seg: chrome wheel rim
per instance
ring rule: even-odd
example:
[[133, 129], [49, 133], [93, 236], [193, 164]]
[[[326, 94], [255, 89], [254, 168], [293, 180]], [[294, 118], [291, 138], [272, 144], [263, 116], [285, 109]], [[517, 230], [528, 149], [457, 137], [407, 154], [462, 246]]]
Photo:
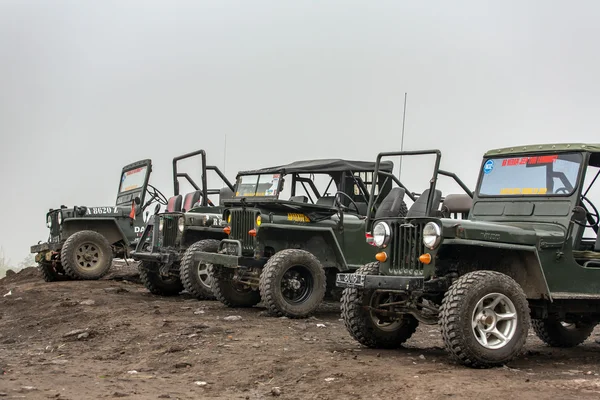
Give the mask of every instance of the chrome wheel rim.
[[516, 309], [513, 303], [506, 295], [499, 293], [491, 293], [480, 299], [473, 311], [472, 316], [472, 330], [475, 337], [479, 344], [485, 348], [494, 350], [502, 348], [508, 344], [514, 336], [517, 329], [517, 314]]

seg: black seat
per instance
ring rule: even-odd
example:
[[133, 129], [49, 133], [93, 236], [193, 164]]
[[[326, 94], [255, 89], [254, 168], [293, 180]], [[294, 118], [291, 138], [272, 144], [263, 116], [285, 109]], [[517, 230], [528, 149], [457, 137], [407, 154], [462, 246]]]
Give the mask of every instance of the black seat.
[[406, 208], [403, 207], [403, 201], [405, 194], [405, 189], [397, 187], [393, 188], [383, 200], [379, 206], [375, 214], [375, 219], [388, 217], [391, 218], [398, 217], [402, 217], [402, 210]]
[[[358, 209], [358, 214], [362, 216], [366, 216], [368, 208], [368, 204], [365, 202], [355, 202], [356, 205]], [[349, 207], [351, 211], [354, 211], [355, 209], [351, 204]]]
[[448, 194], [442, 203], [441, 212], [443, 217], [448, 218], [452, 217], [457, 218], [459, 213], [463, 219], [466, 219], [470, 210], [472, 206], [472, 201], [471, 197], [466, 194]]
[[291, 196], [289, 200], [289, 201], [303, 203], [308, 203], [308, 197], [303, 195], [299, 195], [301, 196]]
[[178, 195], [171, 197], [168, 201], [168, 202], [166, 210], [168, 212], [179, 212], [181, 211], [182, 203], [182, 195]]
[[330, 207], [334, 207], [335, 196], [325, 196], [318, 198], [315, 204], [318, 205], [326, 206]]
[[234, 192], [228, 187], [224, 187], [219, 190], [219, 205], [224, 205], [224, 200], [230, 199], [234, 197]]
[[430, 191], [431, 190], [427, 189], [419, 196], [415, 202], [408, 211], [407, 217], [411, 218], [424, 217], [432, 216], [436, 214], [440, 204], [442, 195], [441, 191], [436, 189], [434, 195], [432, 206], [432, 215], [427, 215], [427, 203]]
[[186, 194], [183, 201], [182, 212], [186, 212], [193, 208], [196, 203], [200, 200], [202, 192], [199, 190], [192, 192]]

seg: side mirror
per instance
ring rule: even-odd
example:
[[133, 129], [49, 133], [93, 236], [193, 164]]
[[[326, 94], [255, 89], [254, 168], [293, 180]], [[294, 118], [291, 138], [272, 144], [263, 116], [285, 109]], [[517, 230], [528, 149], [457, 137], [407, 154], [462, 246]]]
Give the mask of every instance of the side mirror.
[[575, 206], [572, 212], [571, 221], [576, 222], [581, 222], [585, 220], [587, 213], [585, 209], [581, 206]]
[[141, 200], [139, 196], [136, 196], [134, 199], [134, 201], [136, 205], [140, 205], [141, 204]]

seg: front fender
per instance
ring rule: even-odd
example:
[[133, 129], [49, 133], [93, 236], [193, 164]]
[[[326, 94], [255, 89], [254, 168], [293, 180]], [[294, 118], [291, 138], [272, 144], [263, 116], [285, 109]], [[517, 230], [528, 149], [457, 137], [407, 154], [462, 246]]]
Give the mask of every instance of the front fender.
[[79, 231], [88, 230], [94, 231], [99, 233], [105, 237], [111, 245], [116, 243], [122, 241], [128, 246], [130, 246], [130, 242], [125, 234], [117, 222], [115, 218], [100, 218], [90, 217], [92, 218], [82, 217], [83, 218], [66, 219], [62, 225], [62, 235], [66, 238]]

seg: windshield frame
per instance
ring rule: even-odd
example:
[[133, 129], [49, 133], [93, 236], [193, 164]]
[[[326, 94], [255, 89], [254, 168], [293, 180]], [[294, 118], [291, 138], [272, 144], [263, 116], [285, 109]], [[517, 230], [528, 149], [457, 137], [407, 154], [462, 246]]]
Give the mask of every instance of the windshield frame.
[[[495, 155], [482, 158], [475, 194], [479, 199], [515, 199], [526, 198], [530, 199], [550, 197], [554, 198], [559, 197], [570, 197], [580, 190], [582, 174], [585, 173], [585, 166], [587, 163], [587, 159], [584, 153], [579, 151], [566, 152], [562, 151], [556, 152], [549, 151], [542, 153], [504, 154]], [[481, 189], [485, 175], [485, 164], [490, 160], [498, 160], [514, 158], [514, 159], [531, 157], [554, 156], [555, 154], [559, 157], [566, 155], [577, 155], [580, 157], [579, 161], [579, 166], [576, 177], [573, 181], [568, 183], [574, 186], [571, 191], [567, 193], [550, 193], [538, 194], [530, 193], [508, 194], [485, 194], [481, 193]], [[549, 177], [547, 171], [545, 180], [559, 178], [557, 177]], [[551, 163], [544, 163], [546, 171]], [[538, 168], [544, 168], [542, 165]]]
[[[118, 196], [121, 196], [130, 192], [142, 190], [147, 184], [150, 171], [150, 167], [147, 165], [142, 165], [127, 169], [122, 171], [121, 180], [119, 184], [118, 192]], [[140, 185], [136, 187], [127, 190], [123, 190], [122, 188], [125, 181], [124, 177], [126, 176], [128, 172], [138, 170], [142, 170], [145, 169], [145, 174], [143, 179]]]
[[[251, 174], [238, 175], [236, 178], [235, 188], [236, 190], [234, 193], [233, 199], [252, 198], [269, 199], [278, 200], [281, 192], [284, 179], [284, 174], [281, 172], [277, 173], [273, 173]], [[257, 196], [256, 194], [261, 176], [268, 176], [279, 175], [277, 184], [276, 195], [267, 195]], [[254, 195], [239, 195], [239, 191], [241, 187], [240, 179], [243, 179], [243, 177], [251, 177], [256, 175], [256, 184], [254, 192]]]

